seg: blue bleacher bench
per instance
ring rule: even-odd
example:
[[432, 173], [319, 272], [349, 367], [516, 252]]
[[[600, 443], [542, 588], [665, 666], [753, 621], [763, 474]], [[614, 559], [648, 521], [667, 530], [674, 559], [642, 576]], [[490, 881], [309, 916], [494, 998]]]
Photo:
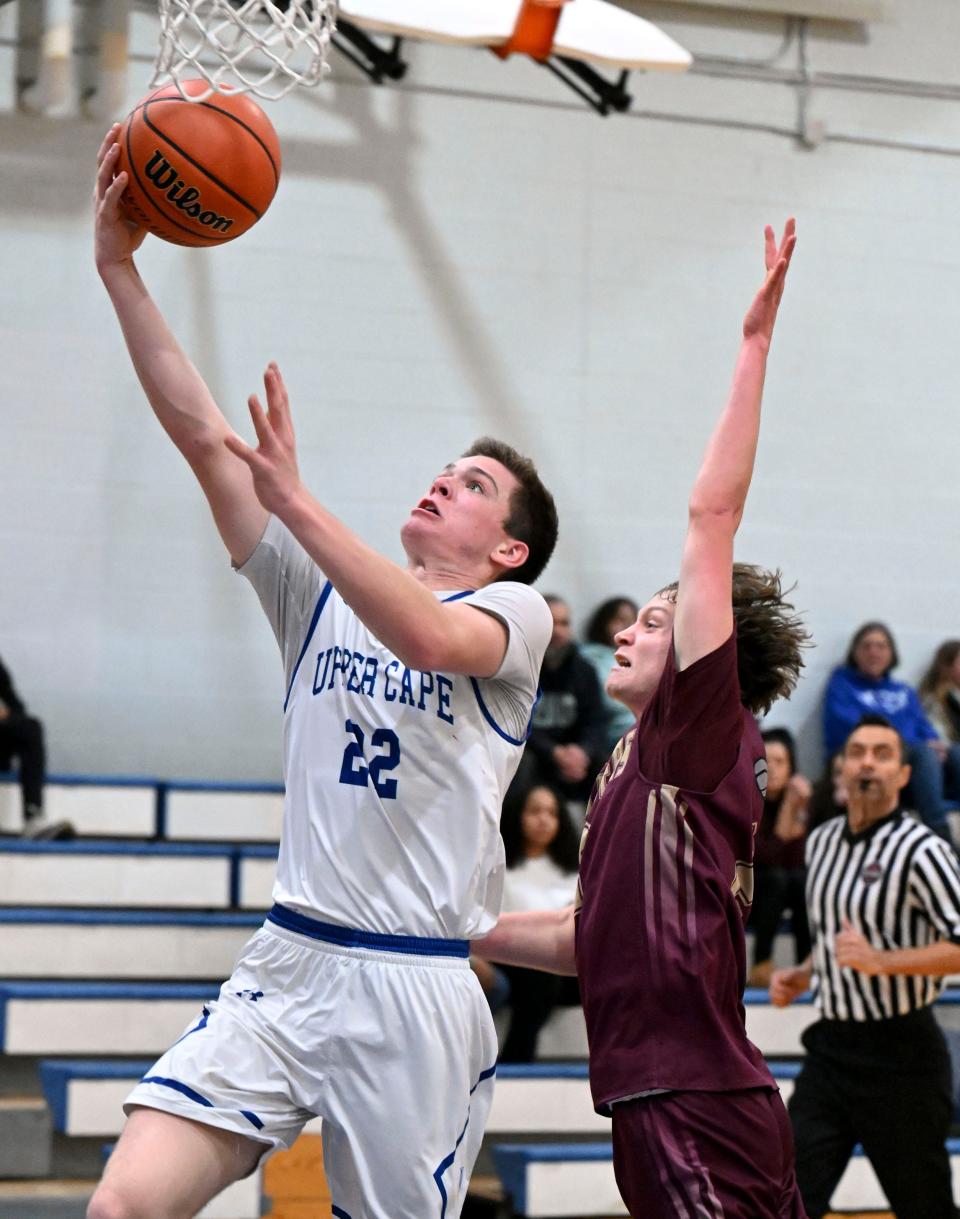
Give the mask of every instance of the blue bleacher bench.
[[[625, 1215], [626, 1211], [615, 1184], [611, 1143], [577, 1144], [534, 1143], [530, 1144], [497, 1144], [493, 1150], [495, 1164], [506, 1192], [511, 1196], [514, 1213], [532, 1219], [558, 1219]], [[884, 1211], [890, 1209], [875, 1176], [861, 1148], [857, 1147], [831, 1202], [834, 1210]], [[955, 1197], [960, 1199], [960, 1140], [949, 1140], [947, 1146], [950, 1153]]]

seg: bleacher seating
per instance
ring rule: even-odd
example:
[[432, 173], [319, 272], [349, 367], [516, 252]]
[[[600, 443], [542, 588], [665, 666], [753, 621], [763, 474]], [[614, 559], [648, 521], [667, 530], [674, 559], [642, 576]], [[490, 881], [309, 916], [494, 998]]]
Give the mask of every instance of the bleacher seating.
[[[627, 1214], [617, 1190], [613, 1168], [611, 1144], [506, 1143], [494, 1146], [494, 1156], [502, 1181], [513, 1202], [514, 1213], [534, 1219], [560, 1219], [564, 1217], [614, 1216]], [[858, 1146], [831, 1201], [835, 1211], [888, 1211], [888, 1204], [869, 1163]], [[960, 1140], [950, 1140], [949, 1145], [955, 1197], [960, 1193]]]
[[[9, 1129], [33, 1130], [32, 1159], [11, 1143], [0, 1173], [25, 1178], [58, 1177], [60, 1163], [70, 1163], [69, 1177], [89, 1176], [80, 1186], [51, 1182], [52, 1211], [43, 1210], [44, 1180], [0, 1182], [0, 1219], [23, 1219], [50, 1214], [79, 1219], [99, 1170], [102, 1143], [116, 1138], [122, 1126], [121, 1102], [154, 1057], [196, 1019], [204, 1002], [215, 996], [239, 951], [270, 905], [282, 803], [277, 788], [241, 785], [71, 781], [49, 788], [50, 810], [73, 819], [82, 836], [71, 842], [37, 843], [0, 835], [0, 1050], [5, 1056], [7, 1086], [0, 1074], [0, 1137]], [[590, 1100], [582, 1010], [557, 1008], [541, 1035], [539, 1063], [500, 1066], [482, 1159], [486, 1171], [496, 1163], [517, 1214], [578, 1217], [623, 1214], [610, 1162], [609, 1122], [594, 1112]], [[787, 1010], [772, 1009], [764, 991], [746, 992], [747, 1030], [769, 1059], [786, 1098], [800, 1067], [802, 1030], [817, 1016], [809, 996]], [[263, 1171], [223, 1193], [203, 1214], [204, 1219], [246, 1219], [260, 1214]], [[855, 1158], [833, 1200], [837, 1208], [868, 1210], [885, 1204], [864, 1157]], [[0, 828], [8, 824], [12, 787], [0, 777]], [[941, 1009], [960, 1017], [960, 991], [947, 991]], [[960, 1149], [951, 1147], [960, 1196]], [[16, 1120], [3, 1125], [5, 1092]], [[129, 800], [129, 820], [119, 810]]]
[[165, 800], [161, 811], [163, 836], [182, 841], [279, 842], [283, 807], [282, 789], [222, 784], [193, 784], [171, 783], [165, 786]]
[[[139, 777], [51, 776], [45, 791], [45, 812], [51, 821], [69, 820], [78, 834], [127, 838], [151, 838], [157, 834], [158, 800], [162, 789], [155, 780]], [[15, 775], [4, 771], [0, 776], [0, 833], [18, 833], [21, 823], [20, 796]]]
[[16, 907], [8, 909], [0, 907], [0, 968], [4, 980], [25, 979], [71, 979], [206, 980], [226, 977], [243, 944], [263, 920], [260, 913], [152, 910], [146, 911]]

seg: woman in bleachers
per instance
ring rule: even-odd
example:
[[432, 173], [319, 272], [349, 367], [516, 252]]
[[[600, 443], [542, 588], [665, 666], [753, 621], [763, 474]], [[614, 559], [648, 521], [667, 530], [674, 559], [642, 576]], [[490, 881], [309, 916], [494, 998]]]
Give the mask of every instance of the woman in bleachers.
[[[501, 824], [507, 867], [504, 884], [502, 912], [563, 909], [573, 901], [576, 887], [579, 847], [579, 835], [562, 796], [552, 787], [538, 785], [523, 793], [510, 793], [505, 801]], [[537, 1039], [543, 1025], [556, 1005], [580, 1003], [575, 978], [500, 965], [510, 984], [510, 1021], [499, 1059], [503, 1062], [531, 1062], [535, 1056]]]
[[942, 643], [935, 653], [930, 665], [919, 684], [918, 691], [925, 711], [943, 741], [950, 745], [960, 745], [960, 640], [952, 639]]
[[804, 852], [812, 791], [809, 781], [797, 770], [795, 741], [787, 729], [775, 728], [763, 732], [768, 770], [763, 812], [755, 840], [753, 905], [748, 926], [754, 932], [754, 965], [748, 981], [748, 985], [767, 988], [773, 969], [773, 946], [778, 927], [785, 912], [789, 911], [797, 963], [804, 961], [810, 950], [810, 936], [806, 913]]
[[881, 622], [872, 621], [861, 626], [852, 639], [845, 662], [834, 670], [827, 688], [824, 707], [825, 747], [831, 754], [841, 747], [848, 735], [866, 714], [882, 714], [893, 724], [907, 744], [911, 776], [905, 798], [906, 807], [914, 809], [928, 826], [949, 841], [950, 835], [946, 817], [947, 808], [944, 797], [945, 763], [953, 770], [960, 761], [960, 753], [954, 758], [925, 713], [917, 692], [909, 685], [892, 677], [891, 673], [900, 662], [891, 631]]
[[638, 614], [638, 604], [628, 597], [614, 597], [606, 600], [597, 607], [592, 614], [585, 632], [585, 640], [580, 649], [596, 670], [603, 695], [603, 703], [606, 716], [606, 752], [611, 751], [622, 735], [632, 727], [635, 721], [631, 712], [606, 693], [606, 680], [614, 664], [615, 643], [614, 638], [619, 631], [627, 629], [635, 622]]

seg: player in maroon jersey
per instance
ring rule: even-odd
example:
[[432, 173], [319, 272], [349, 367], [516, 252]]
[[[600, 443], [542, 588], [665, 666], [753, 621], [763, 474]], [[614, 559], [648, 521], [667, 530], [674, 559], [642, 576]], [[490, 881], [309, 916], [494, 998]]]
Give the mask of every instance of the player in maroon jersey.
[[763, 1058], [746, 1036], [742, 997], [746, 974], [744, 925], [752, 897], [753, 836], [762, 813], [766, 773], [765, 750], [753, 715], [794, 688], [806, 633], [782, 596], [779, 574], [733, 563], [733, 545], [754, 468], [766, 359], [796, 235], [790, 219], [778, 246], [772, 229], [765, 229], [766, 278], [746, 317], [733, 385], [693, 488], [678, 582], [660, 590], [642, 609], [635, 624], [617, 636], [616, 662], [606, 689], [634, 712], [639, 723], [622, 738], [596, 781], [583, 833], [578, 904], [565, 911], [505, 914], [491, 935], [473, 946], [480, 956], [499, 962], [579, 975], [589, 1040], [591, 1086], [596, 1107], [613, 1117], [614, 1164], [620, 1189], [631, 1215], [651, 1219], [803, 1219], [794, 1175], [792, 1137], [784, 1106]]

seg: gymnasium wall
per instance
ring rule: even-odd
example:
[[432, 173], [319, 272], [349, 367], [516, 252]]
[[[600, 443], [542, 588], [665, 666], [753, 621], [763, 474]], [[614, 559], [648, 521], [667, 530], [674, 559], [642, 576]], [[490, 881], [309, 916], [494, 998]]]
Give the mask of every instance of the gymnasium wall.
[[[698, 55], [757, 61], [680, 78], [633, 77], [634, 113], [601, 119], [529, 60], [504, 63], [485, 53], [409, 45], [410, 73], [404, 87], [376, 88], [338, 56], [326, 85], [271, 106], [286, 158], [281, 189], [269, 214], [248, 236], [218, 251], [190, 251], [148, 240], [138, 260], [147, 283], [232, 420], [243, 430], [246, 396], [274, 357], [289, 381], [305, 479], [323, 501], [378, 548], [399, 559], [398, 527], [435, 472], [479, 434], [493, 432], [535, 455], [559, 502], [563, 533], [542, 588], [567, 594], [580, 618], [611, 592], [644, 597], [676, 574], [690, 483], [728, 386], [743, 313], [762, 274], [761, 226], [797, 214], [800, 240], [771, 358], [758, 469], [737, 548], [738, 558], [782, 567], [817, 641], [797, 695], [770, 717], [801, 732], [804, 764], [819, 764], [818, 706], [824, 680], [862, 619], [888, 619], [902, 648], [902, 675], [913, 680], [941, 637], [960, 634], [957, 336], [960, 331], [956, 213], [960, 184], [960, 11], [952, 0], [899, 0], [889, 25], [809, 28], [808, 70], [948, 86], [905, 93], [815, 86], [807, 103], [809, 147], [798, 139], [797, 45], [781, 50], [784, 21], [636, 5]], [[0, 205], [3, 426], [0, 436], [0, 650], [32, 708], [47, 721], [53, 770], [272, 780], [279, 775], [282, 675], [274, 642], [251, 590], [231, 571], [192, 477], [147, 410], [91, 261], [89, 199], [101, 121], [21, 115], [11, 107], [12, 50], [0, 50], [6, 105], [0, 116]], [[137, 13], [129, 101], [146, 92], [155, 24]]]

